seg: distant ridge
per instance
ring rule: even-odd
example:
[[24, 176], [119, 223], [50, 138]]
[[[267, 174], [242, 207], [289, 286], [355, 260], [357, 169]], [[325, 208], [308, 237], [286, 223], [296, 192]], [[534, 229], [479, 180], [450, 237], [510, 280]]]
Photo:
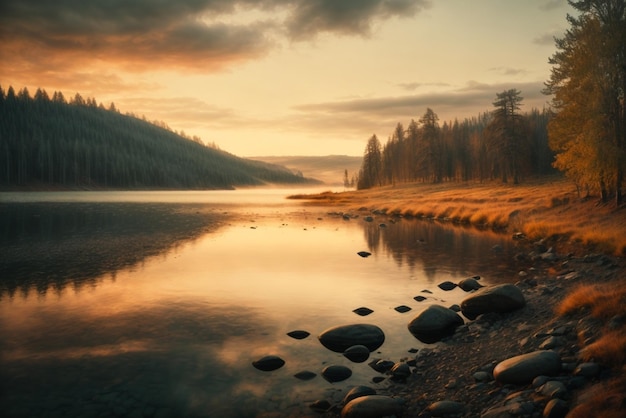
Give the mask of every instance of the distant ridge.
[[329, 155], [327, 156], [268, 156], [250, 157], [251, 159], [284, 166], [293, 171], [302, 173], [305, 177], [311, 177], [320, 180], [329, 185], [344, 185], [344, 180], [345, 170], [348, 170], [348, 175], [350, 180], [358, 174], [362, 161], [362, 157], [341, 155]]
[[0, 188], [7, 190], [112, 188], [117, 189], [231, 189], [238, 186], [253, 186], [269, 184], [314, 184], [320, 181], [306, 178], [278, 165], [241, 158], [213, 147], [209, 147], [164, 128], [132, 116], [120, 114], [113, 105], [108, 109], [96, 104], [95, 99], [84, 100], [77, 94], [71, 102], [66, 102], [62, 94], [55, 92], [52, 99], [40, 88], [32, 98], [24, 87], [17, 95], [10, 86], [6, 93], [0, 87]]

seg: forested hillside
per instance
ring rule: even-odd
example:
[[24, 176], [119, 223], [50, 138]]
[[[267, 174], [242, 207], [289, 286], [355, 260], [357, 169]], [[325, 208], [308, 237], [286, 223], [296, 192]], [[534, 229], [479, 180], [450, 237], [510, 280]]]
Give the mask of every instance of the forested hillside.
[[5, 92], [0, 86], [0, 188], [44, 187], [83, 188], [125, 188], [227, 189], [235, 186], [272, 184], [300, 184], [317, 182], [298, 175], [283, 167], [262, 162], [244, 159], [179, 135], [172, 131], [132, 116], [120, 114], [112, 105], [107, 109], [93, 99], [84, 99], [78, 94], [68, 102], [61, 93], [55, 92], [52, 97], [40, 88], [32, 98], [26, 88], [16, 93], [11, 86]]

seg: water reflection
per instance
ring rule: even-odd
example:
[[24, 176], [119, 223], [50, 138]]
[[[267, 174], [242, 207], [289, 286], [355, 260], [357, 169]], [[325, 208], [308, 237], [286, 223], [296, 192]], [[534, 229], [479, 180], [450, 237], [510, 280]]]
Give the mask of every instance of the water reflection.
[[[385, 342], [373, 356], [395, 361], [409, 356], [408, 349], [424, 346], [406, 330], [411, 318], [430, 303], [453, 304], [465, 295], [460, 288], [445, 293], [434, 284], [478, 273], [492, 282], [500, 272], [501, 255], [490, 250], [497, 244], [506, 252], [514, 250], [506, 236], [478, 234], [433, 223], [404, 219], [394, 223], [382, 217], [371, 224], [361, 219], [344, 220], [325, 215], [290, 212], [273, 201], [270, 206], [216, 206], [205, 202], [167, 203], [82, 202], [10, 203], [0, 204], [0, 295], [21, 294], [25, 297], [0, 297], [0, 409], [8, 416], [130, 416], [251, 417], [267, 413], [316, 416], [306, 405], [317, 399], [339, 400], [353, 385], [373, 385], [372, 378], [379, 375], [365, 363], [356, 364], [322, 346], [315, 336], [332, 326], [363, 322], [379, 326], [385, 333]], [[352, 378], [332, 385], [318, 374], [331, 363], [352, 368]], [[287, 361], [283, 368], [269, 373], [253, 369], [251, 362], [271, 353]], [[311, 337], [297, 341], [286, 334], [296, 328], [310, 331]], [[319, 375], [311, 381], [298, 381], [293, 375], [308, 369]], [[363, 305], [375, 312], [362, 319], [351, 311]], [[412, 299], [426, 287], [433, 292], [423, 303]], [[402, 304], [413, 309], [405, 315], [393, 309]], [[366, 259], [358, 256], [357, 251], [369, 249], [373, 254]]]
[[0, 298], [6, 294], [12, 297], [18, 289], [25, 297], [32, 289], [43, 295], [50, 289], [59, 294], [69, 285], [77, 292], [84, 287], [92, 287], [107, 274], [114, 281], [116, 271], [143, 263], [146, 258], [165, 253], [185, 242], [196, 238], [206, 232], [218, 228], [224, 216], [199, 205], [113, 203], [74, 202], [36, 203], [0, 203]]
[[[400, 266], [406, 265], [411, 271], [417, 271], [424, 274], [430, 284], [441, 274], [456, 276], [460, 278], [469, 275], [488, 275], [496, 269], [500, 277], [515, 273], [515, 267], [511, 255], [515, 250], [515, 242], [508, 236], [489, 231], [478, 231], [471, 227], [462, 227], [439, 223], [435, 221], [416, 219], [395, 219], [389, 220], [381, 218], [373, 222], [363, 222], [364, 234], [370, 249], [374, 252], [381, 252], [387, 254]], [[498, 281], [498, 277], [493, 277], [492, 281]]]

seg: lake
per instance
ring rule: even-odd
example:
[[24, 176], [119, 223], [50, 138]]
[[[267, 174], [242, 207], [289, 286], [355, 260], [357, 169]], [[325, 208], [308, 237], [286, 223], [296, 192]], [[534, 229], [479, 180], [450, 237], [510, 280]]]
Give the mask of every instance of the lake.
[[[348, 221], [331, 209], [311, 206], [284, 197], [304, 190], [248, 189], [234, 191], [152, 192], [72, 192], [0, 193], [0, 409], [6, 417], [70, 416], [207, 417], [318, 416], [308, 405], [321, 398], [337, 404], [354, 385], [368, 385], [382, 391], [394, 382], [372, 383], [377, 374], [367, 363], [355, 363], [321, 345], [317, 337], [325, 329], [338, 325], [365, 323], [379, 326], [385, 332], [385, 343], [369, 357], [395, 361], [415, 355], [408, 350], [429, 347], [408, 333], [407, 323], [429, 304], [453, 305], [467, 295], [459, 288], [446, 292], [436, 285], [479, 274], [483, 284], [514, 280], [515, 268], [507, 263], [515, 249], [510, 237], [432, 222], [377, 215], [372, 223], [363, 220], [370, 212], [354, 212]], [[329, 383], [320, 374], [327, 365], [345, 365], [353, 371], [346, 381]], [[278, 355], [286, 365], [271, 372], [257, 370], [251, 363], [267, 355]], [[312, 334], [299, 341], [286, 333], [302, 329]], [[375, 312], [362, 318], [352, 311], [366, 306]], [[317, 374], [308, 381], [293, 376], [303, 370]], [[402, 314], [394, 309], [403, 304], [412, 309]], [[372, 252], [371, 257], [360, 258], [358, 251]], [[412, 299], [419, 294], [428, 298], [420, 303]]]

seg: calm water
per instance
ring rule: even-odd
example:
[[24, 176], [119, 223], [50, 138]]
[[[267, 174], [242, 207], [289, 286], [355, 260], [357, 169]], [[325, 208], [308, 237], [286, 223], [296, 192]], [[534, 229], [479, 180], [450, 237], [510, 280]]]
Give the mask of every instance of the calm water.
[[[330, 326], [367, 322], [382, 327], [387, 340], [371, 357], [396, 361], [409, 356], [408, 349], [425, 347], [407, 331], [407, 323], [429, 303], [456, 304], [465, 295], [459, 288], [447, 293], [436, 288], [438, 283], [478, 274], [485, 283], [513, 280], [512, 268], [501, 261], [509, 258], [491, 249], [500, 244], [505, 254], [514, 251], [507, 237], [443, 226], [433, 222], [403, 219], [393, 224], [384, 215], [369, 223], [357, 218], [346, 221], [319, 208], [307, 207], [283, 197], [295, 191], [250, 189], [224, 192], [142, 192], [0, 193], [0, 408], [6, 416], [254, 417], [268, 415], [317, 416], [307, 405], [318, 398], [338, 402], [351, 386], [363, 384], [384, 389], [389, 382], [371, 383], [378, 374], [365, 363], [356, 364], [322, 347], [316, 336]], [[344, 382], [329, 384], [320, 375], [322, 368], [333, 363], [348, 366], [354, 374]], [[251, 362], [271, 353], [285, 359], [285, 366], [270, 373], [254, 369]], [[285, 333], [299, 329], [312, 333], [304, 341], [291, 338]], [[305, 369], [318, 375], [306, 382], [292, 376]], [[365, 305], [375, 313], [361, 318], [351, 311]], [[393, 308], [407, 304], [412, 310], [402, 315]], [[364, 249], [374, 254], [366, 259], [355, 254]], [[428, 295], [428, 301], [415, 302], [414, 295]]]

